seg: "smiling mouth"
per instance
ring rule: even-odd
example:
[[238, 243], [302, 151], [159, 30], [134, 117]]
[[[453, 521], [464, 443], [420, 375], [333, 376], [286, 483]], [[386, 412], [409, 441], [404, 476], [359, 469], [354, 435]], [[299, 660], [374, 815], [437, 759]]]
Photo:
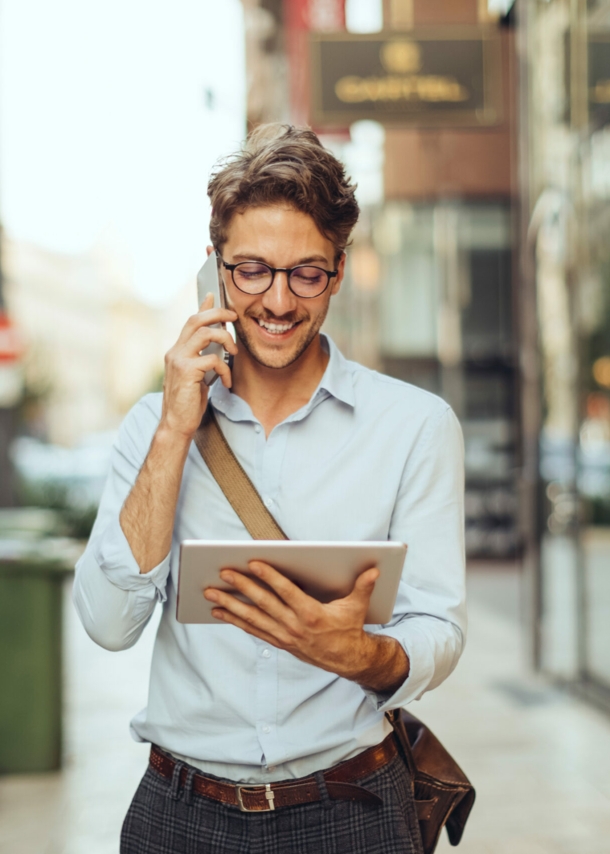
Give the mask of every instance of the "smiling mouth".
[[275, 335], [281, 335], [290, 331], [298, 325], [300, 321], [285, 323], [269, 322], [257, 317], [257, 320], [259, 326], [269, 333]]

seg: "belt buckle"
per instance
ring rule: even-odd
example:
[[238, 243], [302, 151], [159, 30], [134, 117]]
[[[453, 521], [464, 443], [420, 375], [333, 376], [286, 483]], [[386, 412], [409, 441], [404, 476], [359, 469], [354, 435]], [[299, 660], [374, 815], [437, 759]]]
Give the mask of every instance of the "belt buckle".
[[244, 812], [265, 812], [275, 810], [274, 799], [274, 793], [271, 789], [271, 784], [265, 784], [265, 796], [268, 804], [266, 808], [260, 809], [251, 809], [244, 805], [242, 794], [242, 790], [253, 790], [261, 788], [258, 786], [236, 785], [236, 796], [240, 810]]

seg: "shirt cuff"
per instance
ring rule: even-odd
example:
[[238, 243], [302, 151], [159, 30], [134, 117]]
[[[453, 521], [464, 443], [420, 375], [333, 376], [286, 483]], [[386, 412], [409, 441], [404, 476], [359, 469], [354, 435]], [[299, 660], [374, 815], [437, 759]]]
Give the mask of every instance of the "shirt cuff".
[[97, 540], [94, 547], [94, 556], [99, 566], [111, 582], [119, 588], [128, 591], [139, 591], [142, 595], [146, 593], [164, 603], [167, 599], [166, 584], [170, 569], [171, 550], [167, 555], [157, 566], [147, 573], [141, 573], [121, 526], [118, 518], [111, 523]]
[[412, 701], [421, 698], [433, 678], [435, 670], [435, 663], [433, 651], [425, 634], [420, 628], [414, 625], [408, 627], [409, 619], [406, 622], [379, 630], [376, 634], [395, 638], [402, 646], [409, 660], [410, 665], [409, 674], [406, 679], [396, 691], [390, 694], [386, 692], [382, 693], [364, 689], [365, 693], [378, 711], [385, 712], [408, 705]]

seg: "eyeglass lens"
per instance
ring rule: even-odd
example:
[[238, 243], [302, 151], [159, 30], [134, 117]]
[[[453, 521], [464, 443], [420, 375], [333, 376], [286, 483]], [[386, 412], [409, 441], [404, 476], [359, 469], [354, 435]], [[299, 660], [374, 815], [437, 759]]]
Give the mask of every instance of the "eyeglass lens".
[[[233, 271], [233, 281], [238, 288], [246, 293], [253, 294], [261, 293], [270, 287], [273, 276], [271, 269], [264, 264], [253, 262], [244, 262], [237, 265]], [[291, 271], [290, 275], [289, 284], [294, 293], [302, 297], [309, 298], [317, 296], [325, 290], [328, 284], [328, 275], [323, 269], [313, 266], [300, 266]]]

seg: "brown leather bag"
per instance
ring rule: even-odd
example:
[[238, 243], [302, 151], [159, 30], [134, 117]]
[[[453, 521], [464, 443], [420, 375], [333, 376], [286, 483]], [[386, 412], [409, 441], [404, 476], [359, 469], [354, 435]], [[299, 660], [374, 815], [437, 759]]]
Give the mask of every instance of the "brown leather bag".
[[[427, 727], [414, 716], [401, 709], [386, 714], [393, 727], [404, 759], [410, 771], [420, 830], [425, 854], [433, 854], [444, 826], [446, 826], [450, 843], [455, 846], [461, 841], [465, 825], [475, 800], [474, 788], [455, 761]], [[233, 453], [217, 422], [211, 406], [208, 407], [195, 437], [197, 447], [224, 494], [253, 539], [289, 539], [266, 507], [253, 484]]]
[[413, 782], [415, 800], [423, 846], [424, 854], [432, 854], [436, 849], [443, 827], [446, 827], [450, 843], [454, 846], [459, 844], [468, 818], [475, 800], [475, 791], [471, 783], [453, 758], [423, 722], [403, 709], [398, 709], [386, 714], [393, 727], [404, 758], [409, 768]]

